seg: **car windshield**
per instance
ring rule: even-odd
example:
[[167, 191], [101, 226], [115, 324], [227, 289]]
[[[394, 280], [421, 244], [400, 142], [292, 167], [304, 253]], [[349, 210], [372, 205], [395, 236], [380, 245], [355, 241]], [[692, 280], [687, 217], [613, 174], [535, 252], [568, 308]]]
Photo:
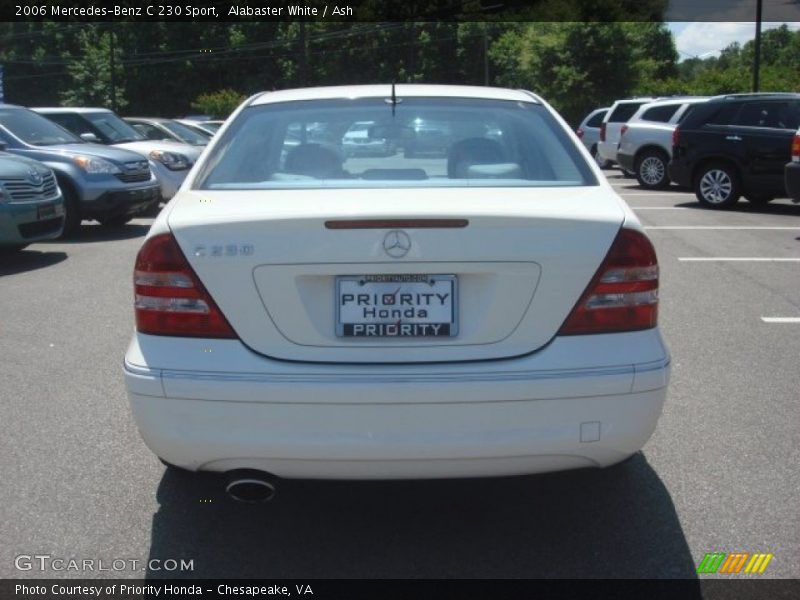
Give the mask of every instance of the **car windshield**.
[[140, 134], [130, 125], [115, 114], [110, 112], [90, 112], [82, 114], [95, 128], [102, 136], [104, 143], [113, 144], [145, 140], [146, 138]]
[[71, 143], [84, 143], [81, 139], [44, 117], [38, 114], [23, 108], [0, 108], [0, 124], [22, 141], [28, 144], [38, 146], [44, 146]]
[[[244, 110], [228, 128], [205, 163], [194, 184], [197, 189], [242, 189], [312, 188], [516, 186], [527, 187], [596, 185], [597, 181], [582, 155], [554, 117], [540, 103], [458, 98], [404, 98], [393, 107], [382, 98], [285, 102], [253, 106]], [[354, 137], [353, 132], [366, 129], [366, 135]]]
[[204, 136], [189, 127], [174, 121], [163, 121], [161, 124], [183, 141], [192, 145], [207, 145], [209, 140], [209, 136]]

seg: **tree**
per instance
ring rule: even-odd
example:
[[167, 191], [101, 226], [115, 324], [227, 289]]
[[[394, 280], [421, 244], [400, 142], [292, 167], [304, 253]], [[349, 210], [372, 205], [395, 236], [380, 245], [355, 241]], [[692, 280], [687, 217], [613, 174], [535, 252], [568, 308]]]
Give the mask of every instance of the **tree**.
[[225, 119], [245, 100], [246, 96], [231, 89], [224, 89], [215, 92], [202, 94], [195, 99], [191, 104], [192, 108], [217, 119]]
[[61, 93], [61, 100], [65, 105], [113, 107], [120, 110], [127, 105], [124, 84], [123, 52], [118, 48], [116, 34], [110, 29], [103, 31], [99, 25], [91, 25], [77, 32], [78, 49], [76, 53], [65, 53], [65, 58], [70, 59], [66, 69], [70, 77], [70, 86]]

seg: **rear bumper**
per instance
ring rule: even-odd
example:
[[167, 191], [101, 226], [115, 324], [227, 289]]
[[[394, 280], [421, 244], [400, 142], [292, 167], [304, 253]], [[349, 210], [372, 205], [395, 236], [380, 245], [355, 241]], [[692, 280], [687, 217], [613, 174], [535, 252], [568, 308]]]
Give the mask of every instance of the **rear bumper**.
[[785, 184], [788, 195], [796, 202], [800, 202], [800, 162], [789, 162], [785, 168]]
[[628, 171], [633, 172], [635, 171], [635, 163], [634, 156], [620, 151], [621, 152], [617, 152], [617, 161], [620, 167]]
[[[589, 368], [549, 368], [548, 360], [566, 355], [579, 339], [557, 340], [541, 354], [551, 353], [550, 359], [535, 356], [503, 361], [446, 365], [319, 365], [259, 360], [271, 364], [260, 372], [160, 369], [142, 365], [142, 346], [153, 344], [152, 336], [135, 335], [125, 361], [125, 378], [132, 410], [144, 441], [161, 459], [192, 470], [226, 471], [238, 468], [255, 468], [290, 478], [378, 479], [466, 477], [508, 475], [615, 464], [640, 449], [652, 434], [662, 409], [669, 375], [669, 361], [657, 331], [601, 336], [623, 342], [629, 335], [631, 345], [653, 344], [641, 362]], [[181, 340], [189, 344], [183, 355], [212, 357], [215, 352], [249, 352], [237, 341]], [[230, 357], [221, 356], [217, 364], [223, 367]]]
[[685, 162], [673, 159], [668, 164], [668, 176], [671, 182], [679, 186], [688, 188], [692, 186], [691, 175], [691, 170]]
[[599, 141], [597, 145], [598, 153], [603, 159], [616, 162], [617, 160], [617, 155], [618, 145], [619, 144], [605, 141]]

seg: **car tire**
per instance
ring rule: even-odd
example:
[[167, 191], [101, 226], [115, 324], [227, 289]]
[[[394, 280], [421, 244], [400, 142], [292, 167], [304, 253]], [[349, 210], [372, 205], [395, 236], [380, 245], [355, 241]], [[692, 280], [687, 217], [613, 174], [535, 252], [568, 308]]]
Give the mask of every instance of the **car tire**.
[[640, 186], [646, 189], [659, 190], [668, 187], [669, 183], [669, 178], [667, 172], [667, 167], [668, 159], [664, 152], [657, 150], [647, 150], [640, 155], [636, 161], [636, 177]]
[[78, 201], [76, 194], [69, 185], [60, 180], [58, 182], [61, 189], [64, 201], [64, 225], [62, 233], [59, 237], [60, 239], [69, 238], [76, 234], [80, 227], [82, 218]]
[[611, 162], [601, 157], [598, 150], [596, 145], [591, 148], [590, 152], [593, 158], [597, 164], [601, 169], [606, 169], [611, 166]]
[[100, 224], [105, 227], [112, 228], [119, 227], [123, 226], [132, 220], [134, 216], [127, 215], [122, 216], [106, 217], [97, 219]]
[[709, 163], [700, 169], [694, 179], [694, 191], [699, 202], [705, 207], [717, 209], [729, 208], [737, 203], [741, 195], [739, 176], [735, 168], [725, 163]]
[[745, 199], [750, 203], [758, 206], [762, 206], [767, 204], [776, 198], [775, 196], [767, 193], [759, 192], [751, 192], [744, 195]]

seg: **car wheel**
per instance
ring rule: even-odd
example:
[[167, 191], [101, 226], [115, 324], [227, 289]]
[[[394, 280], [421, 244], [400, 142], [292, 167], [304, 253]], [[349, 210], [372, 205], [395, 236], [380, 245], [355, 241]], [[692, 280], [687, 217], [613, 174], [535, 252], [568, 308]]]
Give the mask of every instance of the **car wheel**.
[[61, 239], [70, 237], [77, 233], [82, 220], [77, 197], [70, 186], [59, 180], [59, 185], [61, 189], [64, 200], [64, 225], [62, 233], [60, 237]]
[[767, 193], [759, 192], [751, 192], [744, 195], [749, 202], [755, 205], [765, 205], [775, 199], [775, 196]]
[[641, 186], [647, 189], [665, 189], [669, 184], [669, 179], [667, 173], [667, 159], [664, 153], [656, 150], [650, 150], [643, 153], [638, 159], [636, 165], [636, 176], [637, 180]]
[[695, 179], [694, 188], [696, 196], [700, 203], [707, 207], [714, 208], [729, 208], [737, 202], [741, 194], [738, 175], [735, 169], [729, 165], [721, 163], [712, 163], [703, 167], [698, 173]]
[[591, 154], [593, 158], [597, 164], [601, 169], [605, 169], [611, 167], [611, 162], [601, 157], [599, 153], [596, 145], [591, 148]]
[[97, 219], [102, 226], [111, 228], [116, 227], [120, 227], [126, 224], [133, 219], [133, 216], [128, 215], [119, 216], [102, 218]]

